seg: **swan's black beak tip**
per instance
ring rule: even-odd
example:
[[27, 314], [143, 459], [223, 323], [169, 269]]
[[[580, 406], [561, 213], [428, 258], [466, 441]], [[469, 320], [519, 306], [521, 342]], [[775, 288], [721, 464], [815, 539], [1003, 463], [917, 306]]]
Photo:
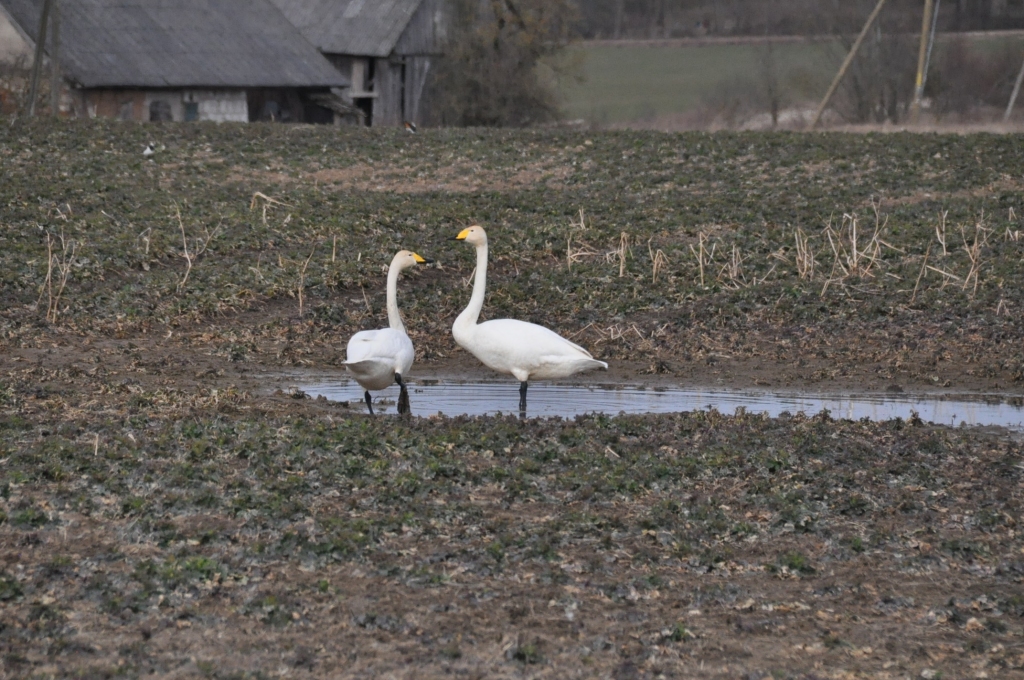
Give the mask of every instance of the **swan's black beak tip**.
[[433, 259], [428, 258], [424, 258], [423, 261], [424, 264], [430, 264], [435, 263], [435, 260]]

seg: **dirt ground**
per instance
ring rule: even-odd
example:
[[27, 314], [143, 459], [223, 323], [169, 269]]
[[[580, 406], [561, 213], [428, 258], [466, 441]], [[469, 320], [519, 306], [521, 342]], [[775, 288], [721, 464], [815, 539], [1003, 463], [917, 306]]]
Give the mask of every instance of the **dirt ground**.
[[99, 121], [0, 127], [0, 677], [357, 678], [1024, 678], [1024, 541], [1018, 532], [1024, 499], [1021, 433], [992, 428], [962, 429], [909, 420], [850, 422], [821, 414], [683, 413], [566, 419], [369, 417], [364, 410], [284, 391], [295, 371], [341, 371], [348, 336], [382, 323], [384, 267], [397, 248], [413, 247], [439, 262], [402, 275], [400, 304], [418, 355], [412, 379], [490, 377], [450, 339], [451, 323], [468, 298], [472, 253], [451, 246], [456, 227], [482, 222], [494, 236], [485, 316], [522, 318], [556, 328], [612, 367], [578, 380], [660, 386], [773, 387], [816, 391], [993, 393], [1021, 398], [1024, 379], [1022, 157], [1015, 135], [662, 135], [647, 132], [428, 130], [418, 133], [294, 126], [161, 126], [156, 159], [140, 155], [154, 130]]
[[[746, 327], [724, 332], [679, 321], [674, 310], [657, 315], [644, 315], [629, 327], [616, 329], [628, 343], [624, 346], [602, 329], [583, 328], [568, 334], [610, 365], [608, 370], [577, 377], [582, 382], [684, 387], [692, 386], [801, 388], [827, 392], [967, 392], [1020, 395], [1021, 366], [999, 359], [1015, 349], [1017, 337], [1004, 337], [988, 323], [937, 323], [927, 320], [902, 324], [886, 321], [875, 324], [850, 322], [834, 328], [814, 323], [796, 326], [750, 318]], [[235, 386], [256, 393], [270, 393], [279, 386], [266, 381], [284, 369], [314, 372], [321, 370], [343, 371], [347, 336], [298, 320], [291, 302], [270, 303], [265, 310], [179, 327], [154, 328], [150, 333], [131, 337], [77, 336], [65, 333], [53, 333], [33, 346], [8, 348], [1, 360], [6, 367], [31, 364], [54, 370], [94, 371], [99, 364], [104, 370], [132, 372], [138, 380], [188, 389]], [[498, 377], [453, 342], [445, 319], [434, 320], [428, 328], [408, 329], [418, 351], [412, 379], [473, 380]], [[230, 353], [241, 335], [250, 339], [251, 347], [242, 359]], [[284, 326], [286, 331], [255, 334], [246, 329]], [[636, 327], [657, 329], [645, 333]]]
[[[446, 492], [430, 491], [418, 503], [460, 508], [434, 532], [407, 518], [354, 551], [324, 557], [266, 548], [304, 530], [313, 536], [326, 516], [366, 513], [369, 488], [320, 494], [306, 517], [262, 522], [217, 504], [165, 503], [150, 517], [133, 509], [138, 490], [100, 491], [84, 511], [69, 500], [76, 478], [55, 473], [20, 482], [4, 481], [0, 534], [3, 677], [437, 677], [782, 678], [1023, 677], [1024, 545], [1018, 534], [1021, 437], [998, 432], [940, 433], [943, 444], [905, 442], [906, 455], [926, 458], [935, 475], [922, 484], [916, 472], [852, 465], [823, 451], [794, 463], [781, 486], [794, 494], [818, 485], [809, 469], [828, 468], [824, 495], [851, 484], [864, 494], [813, 517], [760, 506], [747, 478], [710, 475], [608, 496], [546, 489], [537, 497], [509, 497], [506, 485], [470, 476]], [[362, 421], [385, 431], [391, 422], [281, 393], [282, 371], [339, 368], [342, 342], [322, 337], [261, 344], [246, 362], [226, 357], [218, 340], [245, 321], [244, 316], [120, 340], [52, 334], [35, 349], [7, 349], [0, 362], [3, 375], [23, 376], [8, 403], [6, 433], [39, 442], [77, 421], [80, 455], [101, 455], [132, 418], [131, 400], [162, 393], [167, 401], [149, 420], [158, 431], [183, 420], [263, 420], [288, 429], [302, 422]], [[871, 333], [816, 338], [824, 356], [804, 353], [791, 332], [753, 333], [726, 347], [703, 347], [699, 356], [664, 353], [658, 364], [615, 362], [602, 383], [812, 386], [817, 389], [936, 389], [1001, 391], [1005, 377], [978, 375], [929, 346], [872, 356]], [[706, 525], [708, 508], [742, 528], [699, 530], [683, 548], [689, 510], [664, 523], [633, 520], [667, 504], [702, 506]], [[425, 343], [428, 353], [445, 357], [420, 361], [415, 374], [423, 377], [472, 378], [484, 375], [446, 345]], [[884, 425], [849, 424], [830, 433], [877, 452], [904, 437]], [[703, 449], [700, 433], [690, 441], [674, 423], [660, 422], [660, 457]], [[712, 440], [719, 428], [756, 432], [765, 423], [724, 418], [697, 428]], [[521, 424], [528, 450], [552, 430], [573, 429], [571, 422]], [[582, 532], [564, 519], [588, 513], [607, 515], [599, 530]], [[756, 437], [769, 448], [787, 448], [785, 429]], [[494, 538], [516, 525], [527, 548], [513, 558], [515, 540]], [[612, 442], [636, 441], [633, 424], [615, 425]], [[106, 482], [106, 471], [86, 473], [83, 492]], [[48, 520], [17, 519], [27, 508], [41, 508]], [[533, 471], [542, 479], [558, 471], [546, 461]], [[615, 442], [600, 457], [627, 456]], [[477, 446], [462, 455], [487, 466]], [[238, 457], [220, 472], [238, 476]], [[164, 523], [163, 534], [139, 525]], [[553, 545], [530, 548], [540, 535]]]

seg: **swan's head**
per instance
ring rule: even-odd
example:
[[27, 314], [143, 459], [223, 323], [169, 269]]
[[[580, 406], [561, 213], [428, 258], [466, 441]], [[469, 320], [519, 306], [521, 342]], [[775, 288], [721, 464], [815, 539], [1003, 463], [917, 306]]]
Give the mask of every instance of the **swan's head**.
[[416, 253], [406, 250], [400, 250], [395, 256], [390, 266], [400, 271], [417, 264], [434, 262], [433, 260], [425, 259]]
[[456, 237], [456, 240], [463, 240], [475, 246], [487, 245], [487, 238], [486, 233], [483, 228], [477, 225], [475, 225], [462, 230]]

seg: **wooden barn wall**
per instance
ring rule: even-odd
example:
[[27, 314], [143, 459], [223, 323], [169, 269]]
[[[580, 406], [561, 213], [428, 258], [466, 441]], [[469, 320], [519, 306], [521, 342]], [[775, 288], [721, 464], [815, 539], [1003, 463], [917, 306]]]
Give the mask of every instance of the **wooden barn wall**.
[[148, 120], [148, 111], [146, 105], [146, 92], [142, 90], [128, 90], [92, 89], [84, 92], [88, 117], [117, 118], [128, 120]]
[[438, 54], [444, 42], [446, 22], [445, 13], [445, 0], [423, 0], [400, 37], [394, 48], [394, 54], [402, 56], [409, 55], [421, 55]]
[[379, 127], [395, 126], [403, 124], [402, 81], [402, 63], [392, 63], [388, 58], [376, 59], [374, 79], [375, 83], [374, 90], [377, 94], [373, 107], [372, 126]]
[[405, 58], [404, 109], [404, 119], [420, 125], [429, 117], [428, 104], [425, 97], [426, 85], [430, 75], [433, 56], [411, 56]]
[[[446, 37], [447, 18], [445, 11], [445, 0], [423, 0], [400, 37], [394, 49], [394, 56], [404, 61], [404, 77], [401, 84], [402, 91], [400, 119], [420, 124], [429, 117], [428, 83], [436, 56], [440, 54]], [[400, 66], [397, 71], [400, 78], [403, 72]]]

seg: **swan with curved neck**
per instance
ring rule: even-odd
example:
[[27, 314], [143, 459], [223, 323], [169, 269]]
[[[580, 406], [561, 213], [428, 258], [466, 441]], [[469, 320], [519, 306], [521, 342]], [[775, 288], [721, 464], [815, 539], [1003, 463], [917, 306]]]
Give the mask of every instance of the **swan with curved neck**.
[[411, 368], [415, 354], [412, 343], [407, 334], [397, 303], [397, 282], [401, 271], [416, 264], [432, 262], [406, 249], [397, 253], [389, 266], [387, 284], [387, 309], [389, 328], [361, 331], [352, 336], [347, 347], [347, 359], [344, 365], [354, 378], [365, 390], [364, 396], [369, 412], [373, 415], [370, 390], [383, 390], [394, 382], [400, 386], [398, 413], [408, 413], [410, 408], [407, 390], [402, 378]]
[[475, 279], [470, 303], [454, 322], [452, 330], [455, 341], [489, 368], [500, 373], [510, 374], [520, 381], [520, 413], [525, 414], [528, 383], [530, 379], [554, 379], [567, 377], [583, 371], [599, 368], [607, 369], [607, 363], [595, 359], [584, 349], [543, 326], [514, 319], [499, 319], [478, 323], [485, 295], [488, 258], [487, 234], [481, 226], [472, 226], [461, 231], [455, 238], [475, 246], [477, 259]]

